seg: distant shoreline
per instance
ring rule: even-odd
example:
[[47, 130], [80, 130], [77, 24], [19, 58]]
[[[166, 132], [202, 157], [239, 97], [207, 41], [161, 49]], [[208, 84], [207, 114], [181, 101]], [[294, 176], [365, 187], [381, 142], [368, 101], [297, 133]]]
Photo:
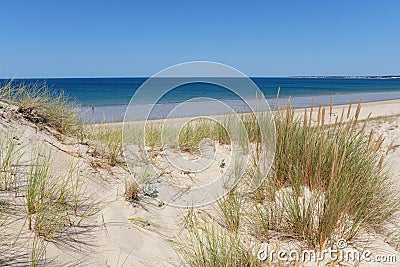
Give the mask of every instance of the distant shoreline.
[[[268, 78], [298, 78], [303, 79], [301, 78], [307, 79], [311, 78], [322, 79], [400, 79], [400, 75], [293, 75], [289, 76], [247, 76], [250, 78]], [[0, 77], [0, 81], [19, 80], [41, 80], [62, 79], [148, 79], [152, 76], [97, 76], [99, 77], [94, 76], [92, 77], [7, 77]]]
[[[359, 120], [366, 120], [370, 115], [370, 118], [387, 117], [399, 115], [400, 117], [400, 98], [396, 99], [380, 101], [362, 102], [361, 106], [361, 110]], [[340, 116], [342, 111], [348, 109], [350, 103], [347, 104], [335, 105], [332, 108], [332, 116], [335, 117]], [[124, 123], [122, 120], [118, 122], [89, 123], [86, 125], [101, 126], [121, 127]], [[297, 108], [294, 113], [299, 116], [303, 116], [305, 108]], [[358, 101], [354, 101], [352, 104], [352, 109], [355, 110], [358, 104]], [[155, 123], [163, 121], [163, 119], [154, 119], [148, 121]], [[185, 117], [180, 118], [172, 118], [172, 120], [176, 120], [185, 119]], [[328, 108], [326, 115], [328, 117], [329, 110], [329, 106], [324, 106]], [[140, 121], [136, 121], [132, 123], [140, 123]], [[307, 107], [308, 112], [310, 111], [310, 107]], [[317, 112], [314, 112], [314, 115], [317, 115]], [[317, 105], [314, 110], [318, 109]], [[223, 114], [219, 115], [214, 116], [223, 116]], [[244, 111], [243, 114], [247, 114]]]
[[386, 75], [382, 76], [289, 76], [288, 78], [312, 79], [316, 78], [314, 79], [400, 79], [400, 75]]

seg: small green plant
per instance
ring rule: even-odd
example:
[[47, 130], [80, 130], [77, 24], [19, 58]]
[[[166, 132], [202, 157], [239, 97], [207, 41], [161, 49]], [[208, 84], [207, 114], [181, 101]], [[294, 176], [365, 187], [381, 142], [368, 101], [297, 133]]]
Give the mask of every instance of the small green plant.
[[137, 183], [133, 181], [126, 181], [125, 184], [125, 200], [129, 202], [133, 202], [138, 201], [140, 189]]
[[222, 159], [219, 164], [220, 169], [221, 168], [224, 168], [226, 164], [224, 159]]
[[153, 226], [154, 227], [162, 227], [158, 224], [153, 222], [146, 218], [136, 217], [134, 218], [129, 218], [128, 220], [139, 226], [144, 228]]
[[158, 192], [156, 187], [152, 184], [147, 183], [143, 185], [142, 186], [142, 191], [144, 195], [149, 196], [155, 198], [158, 196]]

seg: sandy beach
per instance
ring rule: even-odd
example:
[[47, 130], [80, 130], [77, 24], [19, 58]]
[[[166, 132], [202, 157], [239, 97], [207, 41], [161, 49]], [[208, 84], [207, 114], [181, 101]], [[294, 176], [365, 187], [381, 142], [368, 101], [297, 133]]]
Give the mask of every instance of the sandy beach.
[[[14, 137], [21, 151], [19, 172], [25, 177], [29, 172], [29, 165], [36, 150], [42, 157], [51, 154], [50, 170], [54, 176], [66, 172], [71, 163], [77, 164], [77, 172], [83, 181], [82, 193], [95, 210], [92, 215], [84, 219], [82, 223], [72, 222], [74, 226], [65, 233], [47, 244], [43, 262], [55, 266], [75, 265], [100, 266], [175, 266], [180, 264], [180, 258], [175, 249], [175, 241], [184, 240], [181, 233], [186, 233], [182, 223], [186, 210], [162, 204], [154, 198], [141, 194], [140, 200], [133, 204], [125, 200], [125, 183], [132, 180], [125, 167], [119, 166], [110, 166], [100, 161], [87, 144], [77, 142], [72, 138], [59, 139], [52, 129], [39, 127], [16, 113], [16, 107], [3, 103], [0, 112], [0, 131]], [[385, 138], [382, 151], [391, 146], [387, 158], [391, 175], [395, 182], [396, 190], [400, 190], [400, 108], [400, 99], [362, 104], [360, 120], [366, 119], [371, 113], [368, 129]], [[1, 231], [8, 243], [2, 257], [6, 264], [25, 265], [30, 259], [30, 253], [26, 253], [32, 246], [34, 233], [28, 230], [24, 204], [24, 195], [22, 191], [15, 197], [10, 193], [1, 191], [0, 199], [18, 207], [8, 214], [11, 219], [3, 226]], [[371, 248], [375, 254], [395, 255], [400, 261], [400, 254], [397, 243], [381, 233], [367, 233]], [[341, 114], [349, 106], [333, 106], [331, 117], [327, 106], [326, 121], [333, 120]], [[219, 158], [214, 159], [216, 165], [220, 162], [220, 158], [229, 157], [229, 152], [222, 149]], [[116, 128], [121, 127], [121, 123], [110, 123], [96, 126]], [[212, 176], [219, 172], [219, 168], [215, 167], [206, 174]], [[304, 109], [295, 111], [300, 117], [304, 114]], [[361, 266], [379, 266], [371, 263], [361, 263]], [[352, 113], [357, 109], [354, 103]], [[400, 223], [397, 219], [392, 225]], [[211, 209], [213, 205], [204, 209]]]
[[[394, 99], [392, 100], [378, 101], [362, 103], [362, 108], [359, 117], [360, 120], [366, 120], [370, 115], [370, 118], [385, 117], [395, 116], [400, 114], [400, 99]], [[332, 108], [332, 114], [330, 114], [330, 110], [329, 106], [324, 106], [326, 110], [325, 122], [329, 123], [330, 120], [334, 124], [336, 117], [340, 117], [344, 109], [347, 112], [349, 105], [334, 105]], [[118, 128], [123, 126], [124, 122], [108, 122], [104, 123], [87, 124], [97, 127], [98, 126], [105, 126], [114, 128]], [[299, 108], [295, 110], [296, 115], [300, 117], [304, 115], [304, 110], [306, 109], [309, 113], [311, 109], [309, 106], [309, 108]], [[313, 120], [316, 121], [318, 116], [318, 106], [313, 107]], [[148, 124], [160, 124], [165, 120], [157, 119], [152, 120], [148, 120]], [[185, 118], [173, 118], [169, 120], [180, 122], [188, 120], [193, 117], [187, 117]], [[353, 102], [352, 107], [353, 105], [352, 112], [354, 113], [359, 102]], [[224, 115], [211, 115], [208, 117], [214, 118], [218, 118], [220, 119], [224, 117]], [[131, 123], [143, 124], [144, 121], [131, 121]]]

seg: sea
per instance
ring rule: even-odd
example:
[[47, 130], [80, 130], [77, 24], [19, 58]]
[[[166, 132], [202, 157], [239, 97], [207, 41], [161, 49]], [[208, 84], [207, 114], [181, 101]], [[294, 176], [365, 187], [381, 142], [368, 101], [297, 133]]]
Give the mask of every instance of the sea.
[[[184, 115], [194, 115], [203, 111], [209, 113], [211, 109], [217, 114], [224, 111], [218, 109], [213, 101], [221, 101], [227, 103], [237, 111], [247, 111], [243, 104], [243, 99], [252, 97], [248, 95], [238, 95], [224, 87], [213, 84], [201, 82], [185, 83], [184, 79], [180, 86], [173, 89], [166, 94], [155, 98], [154, 94], [159, 93], [147, 88], [147, 97], [142, 97], [131, 102], [132, 98], [148, 80], [148, 78], [49, 78], [45, 79], [39, 78], [36, 79], [15, 79], [12, 83], [30, 83], [45, 84], [52, 92], [57, 93], [62, 91], [80, 106], [80, 111], [87, 122], [117, 122], [123, 120], [129, 103], [137, 105], [151, 105], [155, 104], [158, 108], [151, 115], [151, 119], [163, 118], [180, 103], [193, 100], [195, 109], [194, 113]], [[333, 104], [348, 104], [352, 99], [356, 102], [361, 101], [366, 102], [395, 99], [400, 98], [400, 77], [394, 77], [308, 77], [294, 77], [264, 78], [256, 77], [250, 79], [260, 90], [269, 102], [274, 102], [279, 91], [279, 101], [286, 101], [290, 98], [292, 106], [300, 108], [310, 106], [314, 96], [315, 105], [328, 105], [332, 96]], [[163, 81], [158, 84], [159, 87], [167, 87], [177, 81]], [[8, 80], [0, 80], [0, 84], [4, 84]]]

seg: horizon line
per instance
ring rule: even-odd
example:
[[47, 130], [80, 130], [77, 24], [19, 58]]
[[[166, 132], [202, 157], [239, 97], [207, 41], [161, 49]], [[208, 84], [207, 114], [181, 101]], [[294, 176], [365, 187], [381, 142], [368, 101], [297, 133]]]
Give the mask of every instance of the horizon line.
[[[279, 76], [257, 76], [259, 75], [251, 76], [246, 76], [249, 78], [336, 78], [374, 78], [372, 77], [379, 78], [389, 78], [393, 77], [396, 78], [400, 78], [400, 74], [386, 75], [387, 74], [383, 75], [301, 75]], [[7, 77], [0, 77], [0, 80], [8, 80], [31, 79], [86, 79], [107, 79], [130, 78], [142, 78], [147, 79], [153, 76], [76, 76], [64, 77], [56, 76], [54, 77], [11, 77], [13, 78]], [[172, 78], [191, 78], [183, 76], [184, 77], [169, 77]], [[215, 77], [211, 76], [211, 78], [221, 78], [219, 77]], [[234, 78], [243, 78], [241, 77], [231, 77]], [[228, 77], [222, 77], [225, 78], [230, 78]], [[157, 77], [160, 78], [162, 77]]]

